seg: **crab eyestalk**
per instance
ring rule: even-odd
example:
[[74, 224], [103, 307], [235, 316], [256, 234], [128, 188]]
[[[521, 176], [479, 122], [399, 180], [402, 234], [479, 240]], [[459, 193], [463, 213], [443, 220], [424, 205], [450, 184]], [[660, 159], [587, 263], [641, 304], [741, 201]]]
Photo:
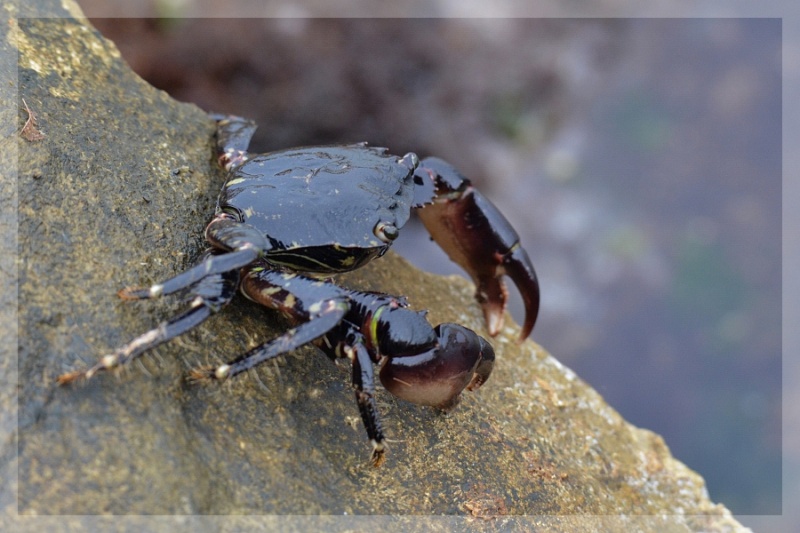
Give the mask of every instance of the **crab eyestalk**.
[[461, 392], [465, 389], [472, 391], [481, 386], [490, 376], [493, 366], [495, 355], [491, 345], [484, 339], [470, 330], [457, 324], [445, 323], [434, 328], [438, 341], [435, 347], [421, 353], [407, 356], [397, 355], [387, 358], [380, 370], [380, 379], [385, 388], [399, 398], [421, 405], [432, 406], [443, 410], [447, 410], [457, 405]]
[[416, 172], [417, 176], [427, 178], [435, 182], [436, 192], [430, 203], [424, 206], [417, 212], [431, 236], [453, 261], [460, 265], [470, 275], [476, 286], [476, 298], [482, 306], [489, 334], [494, 337], [502, 329], [507, 299], [507, 289], [502, 278], [506, 275], [512, 280], [522, 296], [525, 307], [525, 318], [519, 337], [520, 342], [528, 337], [534, 327], [538, 313], [540, 296], [538, 280], [533, 266], [526, 251], [521, 247], [518, 234], [498, 209], [451, 165], [437, 158], [426, 158]]

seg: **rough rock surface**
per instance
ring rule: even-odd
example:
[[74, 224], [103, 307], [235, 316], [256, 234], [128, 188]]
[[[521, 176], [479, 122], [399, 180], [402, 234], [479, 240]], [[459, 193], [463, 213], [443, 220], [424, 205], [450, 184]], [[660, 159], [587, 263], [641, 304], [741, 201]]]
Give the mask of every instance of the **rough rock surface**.
[[[733, 531], [742, 529], [723, 506], [710, 502], [701, 478], [671, 456], [661, 437], [628, 424], [592, 389], [531, 340], [517, 346], [513, 324], [494, 340], [498, 361], [490, 382], [447, 415], [401, 402], [382, 390], [377, 394], [391, 446], [386, 464], [378, 470], [368, 465], [369, 450], [349, 386], [349, 373], [307, 347], [247, 377], [221, 387], [192, 385], [185, 378], [188, 367], [224, 359], [278, 333], [283, 325], [267, 312], [241, 298], [197, 330], [147, 356], [117, 376], [101, 375], [84, 386], [56, 387], [54, 376], [87, 364], [180, 308], [175, 300], [133, 303], [119, 302], [114, 293], [126, 284], [150, 284], [185, 268], [202, 249], [202, 230], [212, 211], [221, 176], [212, 163], [212, 123], [198, 107], [174, 101], [140, 80], [121, 60], [115, 47], [91, 28], [71, 1], [34, 0], [18, 6], [0, 1], [9, 22], [3, 25], [3, 55], [19, 53], [17, 93], [9, 104], [18, 114], [4, 114], [4, 159], [18, 153], [18, 176], [4, 164], [3, 197], [18, 214], [19, 259], [15, 267], [4, 263], [3, 277], [19, 276], [18, 364], [10, 348], [2, 359], [2, 477], [0, 525], [39, 530], [50, 525], [77, 529], [93, 523], [119, 530], [147, 525], [151, 530], [252, 525], [307, 529], [311, 523], [329, 528], [367, 528], [386, 521], [413, 529], [450, 529], [455, 525], [547, 530]], [[392, 254], [343, 280], [348, 285], [407, 295], [415, 307], [430, 309], [431, 322], [455, 321], [480, 331], [483, 321], [468, 282], [421, 273]], [[53, 516], [98, 514], [184, 515], [178, 518]], [[249, 517], [244, 515], [330, 515], [316, 518]], [[15, 338], [12, 320], [3, 320], [3, 338]], [[4, 61], [2, 80], [16, 79]], [[18, 394], [18, 424], [14, 427], [12, 414]], [[233, 519], [186, 515], [240, 515]], [[334, 515], [373, 515], [345, 519]], [[33, 112], [37, 121], [23, 128]]]

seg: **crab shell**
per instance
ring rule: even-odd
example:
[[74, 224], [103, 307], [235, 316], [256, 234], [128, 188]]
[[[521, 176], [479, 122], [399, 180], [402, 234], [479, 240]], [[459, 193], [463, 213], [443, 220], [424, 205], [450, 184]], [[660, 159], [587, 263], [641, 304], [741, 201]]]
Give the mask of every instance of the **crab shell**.
[[323, 273], [332, 273], [352, 270], [385, 253], [392, 241], [382, 239], [377, 228], [388, 227], [401, 228], [409, 219], [414, 197], [414, 161], [388, 154], [385, 148], [370, 147], [362, 144], [291, 149], [255, 156], [232, 170], [219, 196], [217, 212], [228, 212], [263, 232], [272, 247], [267, 256], [268, 262], [300, 271]]

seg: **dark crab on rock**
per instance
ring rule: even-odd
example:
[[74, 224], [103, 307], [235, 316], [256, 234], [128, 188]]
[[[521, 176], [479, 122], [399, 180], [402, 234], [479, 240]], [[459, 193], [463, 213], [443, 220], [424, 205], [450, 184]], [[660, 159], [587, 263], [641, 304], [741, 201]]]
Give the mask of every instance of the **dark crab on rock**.
[[238, 288], [248, 298], [284, 314], [294, 326], [283, 334], [220, 366], [196, 368], [190, 375], [197, 380], [225, 380], [281, 354], [312, 342], [330, 358], [348, 358], [352, 365], [352, 381], [361, 417], [373, 447], [372, 462], [379, 466], [384, 460], [385, 440], [374, 396], [374, 364], [380, 364], [379, 379], [387, 390], [405, 400], [442, 409], [454, 407], [463, 389], [474, 390], [487, 381], [494, 364], [494, 350], [485, 339], [459, 324], [429, 325], [424, 312], [412, 311], [404, 298], [376, 292], [355, 291], [338, 286], [325, 276], [353, 270], [386, 252], [415, 208], [433, 239], [470, 275], [476, 285], [476, 298], [482, 306], [491, 337], [502, 328], [507, 292], [502, 279], [505, 274], [514, 281], [525, 303], [525, 318], [519, 340], [525, 339], [534, 327], [539, 305], [539, 288], [534, 269], [515, 232], [503, 215], [454, 168], [436, 157], [421, 161], [412, 152], [400, 158], [366, 144], [308, 147], [255, 155], [246, 152], [256, 124], [235, 116], [213, 116], [217, 123], [218, 162], [228, 172], [214, 215], [204, 234], [210, 245], [193, 268], [148, 288], [123, 288], [118, 295], [125, 299], [153, 298], [181, 291], [188, 293], [188, 309], [100, 359], [93, 367], [59, 376], [58, 383], [64, 384], [127, 364], [142, 353], [193, 328], [231, 301]]

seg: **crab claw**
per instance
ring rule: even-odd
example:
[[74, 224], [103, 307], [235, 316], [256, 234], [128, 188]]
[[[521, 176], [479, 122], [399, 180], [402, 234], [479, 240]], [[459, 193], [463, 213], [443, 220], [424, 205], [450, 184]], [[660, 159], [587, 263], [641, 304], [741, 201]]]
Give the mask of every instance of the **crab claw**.
[[495, 358], [494, 351], [489, 343], [471, 330], [457, 324], [445, 323], [434, 328], [438, 341], [435, 347], [421, 353], [407, 356], [397, 355], [387, 358], [380, 370], [380, 379], [385, 388], [399, 398], [421, 405], [432, 406], [443, 410], [447, 410], [457, 405], [461, 392], [465, 389], [472, 391], [481, 386], [490, 376]]
[[518, 340], [523, 341], [532, 331], [538, 314], [540, 294], [536, 273], [526, 251], [521, 247], [518, 234], [498, 209], [451, 165], [437, 158], [426, 158], [416, 170], [416, 177], [432, 179], [437, 190], [428, 203], [418, 202], [419, 215], [431, 236], [453, 261], [460, 265], [470, 275], [476, 286], [476, 298], [482, 306], [489, 334], [494, 337], [502, 328], [507, 298], [507, 290], [503, 279], [504, 275], [510, 277], [521, 294], [525, 308], [525, 319]]

